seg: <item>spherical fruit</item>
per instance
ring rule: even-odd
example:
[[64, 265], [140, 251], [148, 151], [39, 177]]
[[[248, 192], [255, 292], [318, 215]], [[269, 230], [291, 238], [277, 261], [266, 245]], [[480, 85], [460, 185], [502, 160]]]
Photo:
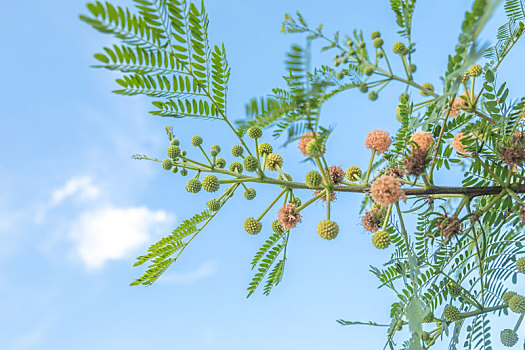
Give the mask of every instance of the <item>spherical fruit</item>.
[[368, 96], [371, 101], [374, 101], [378, 99], [378, 93], [374, 91], [370, 92]]
[[242, 156], [244, 150], [242, 146], [240, 145], [234, 145], [231, 150], [231, 152], [234, 157], [238, 157]]
[[197, 179], [192, 179], [190, 180], [189, 180], [186, 186], [186, 191], [190, 192], [191, 193], [198, 193], [201, 189], [202, 186], [199, 180]]
[[248, 134], [250, 138], [255, 139], [262, 137], [262, 135], [263, 133], [261, 128], [257, 126], [252, 126], [254, 127], [250, 127], [248, 131]]
[[425, 323], [429, 323], [433, 322], [435, 317], [434, 316], [433, 312], [431, 311], [429, 312], [428, 312], [426, 316], [423, 318], [423, 322]]
[[514, 312], [518, 313], [520, 314], [525, 312], [525, 297], [524, 297], [520, 295], [515, 295], [510, 299], [508, 304], [510, 309]]
[[451, 282], [447, 285], [447, 289], [449, 293], [452, 297], [456, 297], [460, 296], [462, 292], [462, 288], [455, 282]]
[[242, 173], [243, 169], [243, 165], [239, 162], [234, 162], [230, 164], [230, 171], [235, 172]]
[[362, 172], [360, 168], [356, 166], [351, 166], [347, 169], [345, 174], [348, 180], [353, 182], [358, 180], [362, 175]]
[[381, 35], [379, 31], [375, 31], [371, 33], [371, 38], [374, 39], [379, 38]]
[[203, 141], [202, 137], [198, 136], [193, 136], [191, 140], [191, 144], [196, 147], [201, 145]]
[[390, 245], [391, 239], [390, 234], [386, 231], [378, 231], [373, 235], [372, 240], [372, 242], [375, 247], [379, 249], [385, 249]]
[[246, 232], [252, 235], [258, 234], [261, 231], [262, 227], [262, 223], [258, 222], [255, 218], [251, 217], [250, 217], [246, 219], [244, 223], [244, 227]]
[[519, 338], [516, 332], [515, 332], [511, 329], [504, 329], [500, 334], [500, 339], [502, 344], [507, 347], [512, 347], [518, 342]]
[[167, 170], [171, 170], [172, 166], [173, 168], [173, 164], [171, 160], [172, 159], [165, 159], [162, 163], [162, 165], [163, 169]]
[[247, 188], [244, 193], [244, 197], [248, 200], [253, 200], [256, 196], [256, 190], [252, 188]]
[[180, 172], [181, 176], [185, 176], [189, 173], [188, 172], [186, 168], [182, 168]]
[[362, 93], [367, 93], [368, 91], [368, 87], [367, 85], [363, 83], [363, 84], [360, 85], [359, 88]]
[[282, 167], [283, 161], [282, 157], [279, 154], [275, 153], [270, 153], [266, 158], [266, 167], [271, 171], [276, 171], [279, 169], [278, 168]]
[[314, 139], [307, 144], [306, 150], [307, 154], [311, 156], [312, 157], [319, 157], [323, 155], [325, 151], [325, 147], [324, 142], [318, 139]]
[[181, 155], [181, 151], [178, 145], [173, 145], [169, 147], [167, 151], [167, 154], [169, 158], [174, 159], [180, 156]]
[[410, 64], [409, 67], [408, 66], [410, 72], [412, 73], [416, 72], [417, 68], [418, 67], [414, 64]]
[[247, 171], [252, 172], [256, 170], [258, 166], [258, 162], [256, 157], [250, 155], [245, 157], [243, 163], [244, 163], [244, 167]]
[[405, 44], [401, 42], [395, 42], [393, 46], [393, 52], [396, 54], [403, 55], [405, 54], [407, 50]]
[[203, 179], [202, 183], [202, 187], [208, 192], [216, 192], [219, 188], [220, 186], [218, 178], [214, 175], [208, 175]]
[[284, 228], [283, 227], [278, 220], [274, 220], [272, 224], [272, 228], [273, 232], [280, 234], [284, 232]]
[[178, 146], [180, 145], [180, 141], [177, 139], [173, 138], [170, 143], [172, 144], [170, 145], [174, 145]]
[[260, 156], [268, 155], [272, 153], [273, 151], [273, 147], [268, 143], [263, 143], [259, 145], [258, 151]]
[[482, 67], [479, 65], [477, 64], [473, 64], [475, 65], [470, 66], [468, 71], [469, 73], [469, 75], [476, 77], [482, 74]]
[[461, 317], [461, 315], [459, 311], [455, 306], [449, 305], [445, 307], [444, 312], [444, 316], [448, 321], [453, 322], [459, 320]]
[[516, 267], [518, 271], [519, 272], [525, 274], [525, 257], [522, 257], [516, 261]]
[[308, 187], [314, 188], [320, 186], [320, 185], [322, 182], [322, 177], [320, 173], [316, 171], [311, 171], [309, 172], [308, 172], [305, 178], [305, 183], [306, 183]]
[[215, 161], [215, 166], [216, 166], [221, 169], [225, 167], [226, 163], [226, 161], [222, 158], [217, 158]]
[[329, 220], [324, 220], [318, 224], [317, 229], [318, 234], [323, 238], [329, 240], [333, 239], [338, 235], [339, 229], [338, 225], [334, 222]]
[[365, 71], [364, 71], [367, 76], [371, 76], [373, 73], [375, 69], [373, 68], [375, 67], [369, 66], [366, 69], [365, 67]]
[[373, 46], [376, 48], [381, 48], [384, 43], [383, 39], [379, 38], [375, 38], [373, 42]]
[[504, 293], [502, 297], [504, 303], [508, 305], [511, 298], [518, 294], [515, 292], [509, 291], [505, 293]]
[[211, 200], [207, 202], [207, 206], [210, 211], [217, 211], [219, 210], [221, 205], [219, 200], [215, 199], [211, 199]]

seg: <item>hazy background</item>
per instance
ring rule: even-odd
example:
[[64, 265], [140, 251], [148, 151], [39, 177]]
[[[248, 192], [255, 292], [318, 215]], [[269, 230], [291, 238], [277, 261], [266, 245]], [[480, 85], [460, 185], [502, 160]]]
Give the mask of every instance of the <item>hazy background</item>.
[[[259, 215], [279, 189], [259, 186], [257, 201], [247, 202], [240, 195], [208, 226], [158, 282], [149, 288], [128, 286], [143, 270], [132, 267], [135, 257], [185, 219], [203, 208], [211, 194], [188, 195], [179, 176], [163, 170], [158, 163], [130, 159], [135, 152], [164, 159], [168, 141], [163, 126], [172, 124], [177, 137], [186, 145], [195, 133], [203, 136], [206, 148], [217, 142], [231, 161], [228, 150], [236, 141], [220, 122], [166, 119], [149, 115], [150, 101], [141, 97], [123, 97], [113, 94], [115, 74], [88, 67], [95, 62], [93, 54], [114, 41], [78, 20], [79, 13], [87, 13], [84, 1], [1, 1], [0, 12], [2, 85], [0, 93], [0, 349], [112, 349], [325, 349], [382, 349], [385, 337], [385, 328], [339, 327], [335, 319], [388, 322], [393, 295], [377, 288], [379, 282], [368, 272], [370, 264], [379, 265], [389, 258], [392, 250], [378, 251], [362, 227], [358, 213], [361, 195], [340, 195], [333, 208], [333, 218], [342, 229], [337, 240], [322, 241], [314, 229], [326, 212], [321, 204], [305, 210], [302, 222], [290, 237], [286, 270], [282, 283], [266, 298], [260, 291], [246, 300], [246, 288], [251, 279], [250, 260], [269, 233], [270, 215], [261, 234], [252, 237], [245, 233], [242, 226], [245, 217]], [[284, 14], [300, 10], [312, 26], [324, 23], [325, 33], [350, 34], [354, 28], [363, 29], [367, 39], [373, 30], [380, 30], [388, 48], [399, 39], [395, 20], [388, 1], [231, 1], [205, 0], [210, 20], [210, 35], [212, 44], [224, 42], [232, 70], [228, 100], [230, 120], [244, 118], [244, 105], [251, 97], [265, 95], [274, 87], [282, 85], [284, 55], [292, 43], [304, 44], [304, 36], [279, 33]], [[323, 125], [335, 125], [327, 156], [330, 165], [367, 167], [369, 155], [363, 144], [367, 132], [379, 128], [394, 134], [399, 125], [395, 114], [400, 85], [391, 84], [373, 104], [362, 94], [352, 91], [328, 102], [323, 110]], [[446, 69], [447, 57], [455, 47], [460, 26], [471, 0], [419, 1], [414, 18], [414, 40], [417, 44], [417, 81], [433, 83], [441, 91], [439, 78]], [[525, 86], [521, 69], [525, 48], [521, 41], [507, 60], [499, 75], [518, 96]], [[283, 169], [300, 179], [310, 169], [294, 144], [280, 151], [287, 161]], [[501, 9], [481, 37], [492, 43], [496, 27], [505, 22]], [[313, 44], [314, 64], [332, 63], [334, 53], [319, 54], [320, 43]], [[493, 334], [514, 324], [513, 318], [494, 325]], [[458, 179], [446, 175], [439, 177], [444, 185], [456, 183]], [[113, 4], [126, 5], [131, 1], [113, 0]], [[304, 190], [300, 196], [304, 201], [311, 193]], [[277, 148], [284, 140], [272, 141]]]

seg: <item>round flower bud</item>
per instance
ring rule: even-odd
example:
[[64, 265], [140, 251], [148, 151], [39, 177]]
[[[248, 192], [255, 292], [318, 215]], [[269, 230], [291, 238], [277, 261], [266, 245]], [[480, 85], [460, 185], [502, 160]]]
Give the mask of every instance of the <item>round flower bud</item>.
[[511, 298], [518, 294], [516, 293], [511, 291], [507, 291], [509, 292], [504, 293], [502, 297], [504, 303], [508, 305]]
[[375, 69], [373, 68], [375, 67], [369, 66], [365, 68], [365, 71], [364, 71], [367, 76], [371, 76], [373, 73]]
[[476, 64], [470, 66], [468, 70], [469, 74], [470, 75], [476, 77], [482, 74], [482, 68], [480, 65]]
[[255, 139], [262, 137], [262, 135], [263, 133], [261, 128], [257, 126], [253, 126], [248, 129], [248, 134], [250, 138]]
[[384, 56], [383, 52], [379, 51], [378, 53], [377, 51], [377, 57], [380, 59], [384, 57]]
[[378, 37], [379, 38], [374, 39], [373, 44], [374, 47], [376, 48], [380, 48], [384, 43], [383, 39], [382, 39]]
[[502, 344], [507, 347], [512, 347], [518, 342], [519, 338], [516, 332], [515, 332], [511, 329], [504, 329], [500, 334], [500, 339]]
[[211, 155], [214, 157], [218, 155], [220, 153], [221, 149], [219, 145], [216, 144], [211, 147]]
[[234, 157], [238, 157], [242, 156], [244, 150], [242, 146], [240, 145], [234, 145], [231, 150], [231, 152]]
[[371, 91], [368, 96], [371, 101], [374, 101], [378, 99], [378, 93], [374, 91]]
[[433, 322], [435, 317], [434, 316], [433, 312], [431, 310], [423, 319], [423, 323], [429, 323]]
[[198, 136], [193, 136], [191, 140], [191, 144], [196, 147], [201, 145], [203, 141], [202, 137]]
[[256, 171], [256, 170], [258, 166], [257, 158], [253, 156], [250, 155], [245, 157], [243, 163], [244, 163], [244, 167], [247, 171], [251, 172]]
[[272, 228], [273, 232], [280, 234], [282, 234], [284, 232], [284, 228], [283, 227], [280, 223], [279, 220], [274, 220], [272, 224]]
[[248, 200], [253, 200], [256, 196], [256, 190], [252, 188], [247, 188], [244, 193], [244, 197]]
[[178, 168], [175, 166], [171, 169], [172, 173], [177, 173], [178, 172]]
[[163, 169], [167, 170], [171, 170], [173, 166], [173, 164], [171, 160], [172, 159], [165, 159], [162, 163], [162, 165]]
[[202, 186], [199, 180], [197, 179], [192, 179], [190, 180], [189, 180], [185, 188], [186, 188], [186, 191], [192, 193], [198, 193], [201, 189]]
[[516, 267], [518, 271], [519, 272], [525, 274], [525, 257], [522, 257], [516, 261]]
[[348, 58], [347, 57], [343, 57], [342, 59], [342, 63], [347, 63], [348, 62]]
[[525, 297], [524, 297], [520, 295], [515, 295], [510, 299], [508, 304], [510, 309], [514, 312], [518, 313], [520, 314], [525, 312]]
[[283, 161], [282, 157], [278, 154], [276, 153], [272, 153], [267, 156], [266, 161], [266, 167], [271, 171], [276, 171], [279, 169], [278, 168], [282, 167]]
[[205, 177], [202, 182], [202, 187], [208, 192], [216, 192], [219, 188], [220, 186], [218, 178], [214, 175], [209, 174]]
[[390, 244], [391, 239], [390, 234], [386, 231], [378, 231], [373, 235], [372, 239], [372, 242], [375, 247], [379, 249], [386, 249]]
[[245, 231], [250, 234], [253, 235], [257, 234], [261, 231], [262, 227], [262, 223], [258, 222], [255, 218], [251, 217], [249, 217], [249, 218], [245, 220], [244, 225]]
[[339, 59], [335, 59], [334, 61], [334, 65], [335, 67], [339, 66], [340, 62], [340, 60]]
[[360, 42], [358, 45], [358, 47], [362, 49], [365, 48], [366, 44], [365, 42]]
[[226, 163], [226, 161], [222, 158], [218, 158], [215, 160], [215, 164], [218, 168], [222, 168], [221, 169], [225, 167]]
[[410, 64], [408, 68], [411, 73], [412, 73], [416, 72], [417, 68], [418, 67], [414, 64]]
[[368, 87], [365, 83], [361, 83], [363, 84], [360, 84], [359, 88], [362, 93], [364, 93], [368, 92]]
[[[434, 88], [432, 84], [428, 83], [426, 83], [421, 86], [425, 89], [421, 89], [420, 92], [423, 96], [430, 96], [431, 94], [430, 92], [434, 92]], [[426, 90], [430, 90], [431, 91], [429, 92]]]
[[[284, 173], [285, 177], [284, 179], [281, 173], [278, 177], [278, 180], [285, 181], [292, 181], [292, 176], [290, 174]], [[284, 188], [287, 186], [283, 185], [278, 185], [282, 188]]]
[[171, 141], [171, 145], [179, 146], [180, 145], [180, 141], [177, 139], [173, 138]]
[[359, 179], [362, 175], [362, 172], [360, 168], [356, 166], [351, 166], [346, 170], [346, 174], [345, 174], [348, 180], [353, 182], [358, 181], [358, 177]]
[[181, 155], [181, 151], [178, 145], [173, 145], [169, 147], [167, 151], [167, 154], [169, 158], [174, 159], [180, 156]]
[[468, 82], [469, 78], [470, 80], [470, 76], [468, 72], [466, 73], [464, 73], [461, 77], [461, 83], [465, 83]]
[[396, 54], [403, 55], [405, 54], [407, 50], [405, 44], [401, 42], [395, 42], [393, 46], [393, 52]]
[[296, 208], [301, 206], [302, 202], [299, 197], [294, 197], [294, 199], [289, 202], [293, 204], [294, 204]]
[[263, 143], [259, 145], [258, 151], [260, 156], [268, 155], [272, 153], [273, 151], [273, 147], [268, 143]]
[[344, 73], [342, 72], [338, 72], [336, 75], [337, 79], [343, 79], [344, 75]]
[[242, 173], [243, 169], [243, 167], [241, 163], [239, 162], [232, 162], [230, 166], [230, 171], [235, 172]]
[[307, 144], [306, 150], [307, 154], [311, 156], [312, 157], [318, 157], [325, 153], [325, 146], [323, 141], [322, 143], [319, 139], [315, 139], [311, 141]]
[[426, 343], [431, 339], [429, 333], [424, 331], [421, 334], [421, 339]]
[[207, 206], [210, 211], [217, 211], [220, 209], [221, 205], [220, 201], [216, 199], [211, 199], [211, 200], [207, 202]]
[[375, 31], [371, 33], [371, 38], [374, 39], [379, 38], [381, 35], [379, 31]]
[[456, 297], [460, 296], [462, 293], [462, 288], [455, 282], [449, 282], [447, 286], [447, 289], [450, 295], [455, 298]]
[[460, 311], [454, 306], [450, 305], [447, 305], [444, 310], [444, 315], [445, 319], [451, 322], [454, 322], [460, 319], [461, 317]]
[[188, 170], [186, 168], [182, 168], [180, 172], [181, 176], [186, 176], [188, 174]]
[[185, 151], [181, 151], [181, 156], [184, 157], [186, 156], [187, 152]]
[[318, 224], [317, 229], [318, 234], [324, 239], [330, 240], [335, 238], [338, 235], [339, 229], [338, 225], [334, 222], [329, 220], [323, 220]]
[[319, 172], [315, 171], [311, 171], [309, 172], [308, 172], [305, 178], [305, 183], [306, 183], [308, 187], [314, 188], [320, 186], [320, 185], [322, 182], [322, 176]]

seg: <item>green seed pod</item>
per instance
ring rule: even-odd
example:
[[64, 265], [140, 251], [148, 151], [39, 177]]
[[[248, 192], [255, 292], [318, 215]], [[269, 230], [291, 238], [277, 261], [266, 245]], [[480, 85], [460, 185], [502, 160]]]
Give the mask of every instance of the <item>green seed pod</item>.
[[359, 179], [362, 175], [362, 172], [360, 168], [356, 166], [350, 166], [346, 171], [345, 175], [348, 180], [353, 182], [358, 181], [358, 177]]
[[283, 161], [282, 157], [278, 154], [276, 153], [272, 153], [267, 156], [266, 161], [266, 167], [271, 171], [276, 171], [279, 169], [278, 168], [282, 167]]
[[241, 157], [243, 153], [244, 150], [242, 146], [240, 145], [234, 145], [231, 150], [231, 152], [234, 157]]
[[504, 329], [500, 334], [500, 339], [502, 344], [507, 347], [513, 347], [518, 342], [519, 338], [516, 332], [515, 332], [511, 329]]
[[476, 77], [481, 75], [483, 70], [481, 66], [477, 64], [473, 64], [475, 65], [470, 66], [468, 71], [469, 73], [469, 75]]
[[219, 210], [221, 206], [221, 204], [219, 200], [215, 199], [211, 199], [211, 200], [207, 202], [207, 206], [209, 210], [214, 212]]
[[344, 78], [344, 73], [342, 72], [338, 72], [336, 75], [337, 79], [341, 80], [342, 79]]
[[519, 314], [524, 313], [525, 313], [525, 297], [524, 297], [520, 295], [515, 295], [510, 299], [508, 304], [510, 309], [514, 312]]
[[247, 171], [251, 172], [256, 171], [256, 170], [258, 166], [258, 162], [256, 157], [250, 155], [245, 157], [243, 163], [244, 163], [244, 167]]
[[461, 318], [461, 314], [459, 310], [454, 306], [450, 305], [447, 305], [444, 310], [444, 318], [450, 322], [454, 322], [460, 319]]
[[359, 85], [359, 90], [363, 93], [367, 93], [368, 91], [368, 86], [364, 83], [363, 83]]
[[423, 323], [429, 323], [433, 322], [435, 317], [434, 316], [433, 312], [431, 310], [423, 319]]
[[243, 167], [241, 163], [239, 162], [232, 162], [230, 166], [230, 171], [235, 172], [242, 173], [243, 169]]
[[172, 159], [175, 159], [181, 155], [181, 151], [178, 145], [173, 145], [168, 148], [167, 153], [168, 157]]
[[311, 156], [312, 157], [318, 157], [322, 156], [325, 152], [325, 143], [318, 139], [315, 139], [310, 141], [307, 145], [306, 150], [307, 154]]
[[202, 182], [202, 187], [208, 192], [216, 192], [219, 188], [220, 186], [218, 178], [214, 175], [209, 174], [205, 177]]
[[256, 196], [256, 190], [252, 188], [247, 188], [244, 193], [244, 197], [248, 200], [253, 200]]
[[375, 67], [369, 66], [365, 68], [365, 71], [364, 71], [367, 76], [371, 76], [373, 73], [375, 69], [373, 68]]
[[173, 166], [172, 160], [170, 159], [165, 159], [162, 163], [162, 165], [163, 169], [167, 170], [171, 170]]
[[280, 234], [284, 232], [284, 228], [283, 227], [278, 220], [274, 220], [272, 224], [272, 228], [273, 232]]
[[171, 145], [179, 146], [180, 145], [180, 141], [177, 139], [173, 138], [171, 141]]
[[395, 54], [404, 55], [406, 55], [405, 54], [407, 50], [405, 44], [401, 42], [395, 42], [393, 46], [393, 51]]
[[175, 166], [171, 169], [172, 173], [177, 173], [178, 172], [178, 168]]
[[[432, 94], [430, 92], [435, 92], [434, 91], [434, 88], [432, 84], [428, 83], [426, 83], [422, 85], [423, 89], [420, 90], [420, 93], [424, 96], [429, 96]], [[427, 90], [430, 90], [429, 93]]]
[[373, 44], [374, 47], [377, 48], [381, 48], [384, 43], [383, 39], [382, 39], [378, 37], [379, 38], [374, 39]]
[[509, 304], [510, 299], [516, 295], [518, 294], [516, 293], [511, 291], [507, 291], [509, 292], [504, 293], [502, 297], [504, 303], [507, 305]]
[[260, 157], [261, 156], [268, 155], [272, 153], [273, 151], [273, 147], [268, 143], [264, 143], [260, 144], [258, 149]]
[[192, 193], [197, 193], [201, 190], [202, 186], [199, 180], [197, 179], [192, 179], [190, 180], [189, 180], [185, 188], [186, 188], [186, 191]]
[[385, 249], [389, 246], [391, 241], [391, 237], [389, 233], [386, 231], [378, 231], [373, 235], [372, 240], [372, 242], [375, 247], [379, 249]]
[[306, 183], [308, 187], [314, 188], [320, 186], [322, 182], [322, 176], [319, 172], [315, 171], [312, 171], [308, 172], [305, 178], [305, 183]]
[[226, 161], [222, 158], [217, 158], [215, 161], [215, 166], [216, 166], [221, 169], [225, 167], [226, 163]]
[[378, 99], [378, 93], [374, 91], [371, 91], [368, 96], [371, 101], [374, 101]]
[[414, 64], [410, 64], [408, 68], [411, 73], [412, 73], [416, 72], [417, 68], [418, 67]]
[[203, 141], [202, 137], [198, 136], [193, 136], [191, 140], [191, 144], [196, 147], [201, 145]]
[[332, 240], [333, 239], [338, 235], [339, 229], [338, 225], [334, 222], [329, 220], [323, 220], [318, 224], [317, 229], [318, 234], [324, 239], [328, 240]]
[[455, 297], [459, 297], [462, 293], [462, 288], [455, 282], [452, 281], [447, 284], [447, 289], [450, 295], [455, 298]]
[[360, 42], [358, 45], [359, 48], [364, 49], [366, 47], [366, 43], [364, 42]]
[[253, 139], [257, 139], [261, 137], [263, 133], [261, 128], [257, 126], [254, 126], [249, 128], [248, 133], [249, 137]]
[[188, 172], [186, 168], [182, 168], [180, 172], [181, 176], [185, 176], [189, 173]]
[[379, 31], [375, 31], [371, 33], [371, 37], [372, 39], [376, 39], [380, 37], [381, 35]]
[[516, 267], [519, 273], [525, 274], [525, 257], [522, 257], [516, 261]]
[[258, 222], [255, 218], [251, 217], [249, 217], [249, 218], [245, 220], [244, 225], [245, 231], [250, 234], [253, 235], [257, 234], [261, 231], [262, 227], [262, 223]]

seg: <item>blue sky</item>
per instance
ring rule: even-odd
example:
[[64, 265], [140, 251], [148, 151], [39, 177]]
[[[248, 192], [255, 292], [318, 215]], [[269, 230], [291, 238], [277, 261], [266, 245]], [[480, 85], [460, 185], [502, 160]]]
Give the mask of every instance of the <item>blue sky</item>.
[[[248, 236], [241, 227], [245, 217], [258, 215], [278, 189], [259, 189], [258, 201], [247, 203], [239, 197], [189, 247], [178, 262], [156, 284], [148, 288], [127, 286], [142, 270], [130, 266], [151, 242], [170, 232], [180, 221], [201, 209], [210, 196], [187, 194], [181, 178], [161, 169], [156, 163], [132, 160], [130, 155], [137, 153], [163, 158], [167, 144], [164, 125], [173, 125], [176, 134], [186, 145], [197, 130], [208, 146], [220, 142], [227, 150], [235, 141], [223, 125], [209, 122], [163, 119], [149, 115], [149, 101], [140, 97], [123, 97], [112, 94], [114, 74], [88, 67], [95, 62], [92, 55], [113, 40], [100, 34], [78, 20], [79, 13], [85, 13], [85, 1], [30, 1], [0, 3], [0, 29], [3, 35], [0, 135], [0, 311], [0, 348], [5, 349], [226, 349], [322, 349], [359, 348], [380, 349], [384, 343], [384, 329], [341, 327], [334, 321], [338, 318], [387, 322], [392, 295], [376, 288], [378, 283], [368, 271], [370, 264], [379, 265], [389, 257], [390, 251], [376, 251], [360, 224], [358, 195], [340, 195], [332, 213], [342, 230], [336, 241], [320, 240], [314, 229], [325, 213], [321, 204], [305, 212], [299, 229], [290, 238], [287, 267], [283, 281], [268, 298], [259, 293], [246, 300], [246, 289], [251, 277], [250, 260], [266, 236]], [[229, 1], [207, 0], [212, 44], [224, 41], [232, 71], [228, 101], [230, 120], [244, 118], [244, 103], [282, 84], [284, 54], [293, 42], [304, 43], [303, 37], [280, 34], [283, 15], [300, 10], [311, 24], [325, 23], [325, 32], [351, 33], [354, 28], [363, 28], [367, 37], [372, 30], [380, 30], [388, 46], [398, 40], [394, 19], [386, 1]], [[394, 111], [399, 91], [393, 86], [385, 89], [376, 103], [370, 103], [364, 94], [350, 92], [326, 104], [322, 121], [336, 126], [329, 145], [328, 160], [333, 165], [366, 167], [369, 155], [363, 145], [367, 132], [381, 127], [393, 134], [398, 126]], [[422, 1], [415, 12], [414, 35], [418, 50], [414, 58], [419, 68], [415, 78], [439, 86], [439, 78], [454, 47], [463, 14], [471, 1]], [[298, 179], [309, 169], [294, 146], [279, 150], [287, 161], [284, 169]], [[504, 67], [499, 74], [514, 91], [524, 91], [523, 77]], [[521, 42], [507, 60], [507, 67], [517, 67], [525, 51]], [[500, 11], [483, 36], [488, 42], [494, 39], [494, 28], [504, 20]], [[331, 63], [333, 54], [319, 54], [315, 44], [314, 63]], [[449, 174], [439, 176], [443, 183], [452, 184], [456, 179]], [[114, 4], [127, 5], [130, 1], [114, 0]], [[277, 146], [283, 141], [266, 138]]]

